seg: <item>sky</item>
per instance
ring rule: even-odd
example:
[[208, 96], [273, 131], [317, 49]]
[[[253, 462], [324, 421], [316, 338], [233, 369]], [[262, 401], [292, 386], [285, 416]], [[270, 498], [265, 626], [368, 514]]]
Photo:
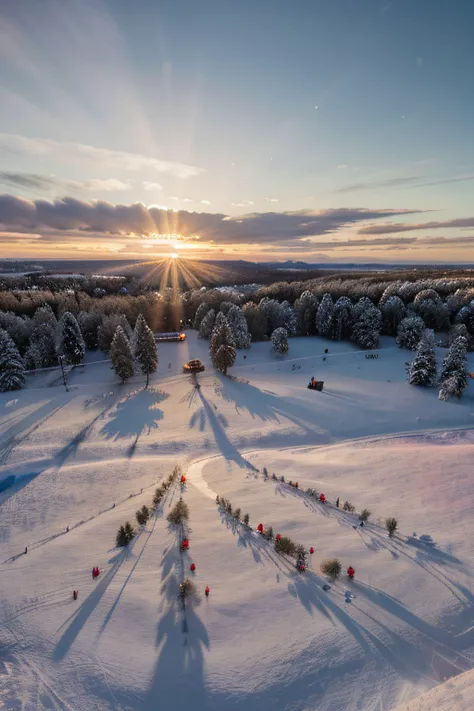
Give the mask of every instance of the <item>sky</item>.
[[0, 255], [5, 258], [159, 258], [164, 256], [261, 261], [304, 260], [314, 262], [474, 262], [474, 42], [474, 4], [473, 0], [172, 0], [0, 0]]

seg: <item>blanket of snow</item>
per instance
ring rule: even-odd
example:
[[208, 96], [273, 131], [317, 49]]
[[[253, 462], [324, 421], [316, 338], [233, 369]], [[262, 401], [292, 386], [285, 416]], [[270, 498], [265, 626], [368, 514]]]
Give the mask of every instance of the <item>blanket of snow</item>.
[[[160, 367], [146, 391], [140, 376], [122, 387], [100, 354], [70, 373], [67, 394], [57, 371], [31, 375], [26, 390], [0, 395], [0, 481], [15, 476], [14, 483], [0, 493], [0, 710], [149, 711], [156, 709], [309, 711], [466, 709], [474, 666], [474, 575], [473, 525], [474, 382], [460, 401], [439, 402], [436, 391], [413, 388], [405, 382], [404, 364], [413, 354], [395, 348], [392, 339], [383, 339], [378, 360], [368, 360], [350, 344], [327, 342], [319, 338], [291, 339], [289, 355], [280, 360], [271, 355], [268, 343], [255, 344], [249, 352], [239, 352], [231, 379], [216, 375], [209, 366], [206, 344], [190, 332], [186, 342], [160, 344]], [[125, 551], [115, 548], [115, 531], [144, 504], [151, 504], [154, 488], [177, 464], [188, 472], [185, 498], [190, 510], [190, 552], [181, 556], [165, 515], [181, 494], [173, 488], [163, 505]], [[276, 555], [272, 545], [221, 513], [215, 502], [216, 494], [224, 495], [256, 524], [261, 522], [315, 550], [305, 574], [298, 573], [290, 561]], [[355, 528], [357, 517], [306, 497], [307, 486], [374, 512], [365, 529]], [[196, 564], [195, 580], [202, 602], [183, 613], [177, 604], [178, 583], [192, 561]], [[344, 576], [325, 593], [319, 566], [329, 556], [357, 569], [352, 583]], [[183, 362], [197, 356], [208, 366], [198, 391], [181, 371]], [[299, 491], [262, 475], [262, 468], [299, 482]], [[390, 540], [382, 523], [388, 515], [399, 519], [399, 532]], [[306, 389], [311, 375], [326, 382], [322, 394]], [[92, 581], [91, 570], [96, 564], [102, 571], [98, 581]], [[354, 597], [345, 602], [347, 588]]]

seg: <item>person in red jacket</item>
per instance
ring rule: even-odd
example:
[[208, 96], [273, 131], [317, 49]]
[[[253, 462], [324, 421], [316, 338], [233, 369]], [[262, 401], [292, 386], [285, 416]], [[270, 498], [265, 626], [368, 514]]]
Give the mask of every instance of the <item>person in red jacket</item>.
[[354, 577], [355, 573], [355, 569], [351, 566], [349, 566], [347, 570], [347, 573], [348, 577], [352, 580]]
[[205, 590], [205, 594], [207, 598], [208, 597], [210, 592], [210, 590], [209, 586], [206, 586]]
[[326, 502], [326, 498], [324, 494], [322, 493], [321, 492], [319, 499], [321, 503], [325, 503]]
[[263, 524], [261, 523], [259, 523], [257, 527], [257, 531], [262, 534], [263, 534], [264, 530]]
[[193, 562], [190, 566], [190, 568], [191, 572], [195, 572], [196, 567], [194, 563]]

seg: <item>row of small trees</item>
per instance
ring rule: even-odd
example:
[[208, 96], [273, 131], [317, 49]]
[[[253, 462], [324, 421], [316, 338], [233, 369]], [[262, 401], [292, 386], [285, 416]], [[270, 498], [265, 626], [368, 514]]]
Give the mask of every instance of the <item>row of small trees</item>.
[[[312, 488], [307, 488], [302, 494], [317, 500], [324, 505], [331, 504], [324, 494]], [[391, 517], [385, 519], [385, 526], [388, 532], [390, 538], [393, 536], [398, 527], [398, 523], [395, 518]], [[272, 472], [271, 479], [280, 483], [299, 490], [299, 484], [291, 480], [286, 482], [284, 475], [278, 476]], [[369, 519], [372, 513], [369, 509], [365, 508], [358, 514], [358, 519], [365, 524]], [[342, 510], [352, 513], [356, 513], [356, 508], [350, 501], [346, 500], [342, 506]], [[268, 481], [270, 479], [267, 467], [263, 467], [262, 474], [264, 481]], [[338, 497], [335, 503], [336, 508], [340, 508], [340, 498]]]
[[[158, 487], [155, 490], [151, 507], [144, 505], [136, 511], [135, 518], [138, 526], [142, 527], [146, 525], [151, 515], [158, 507], [162, 502], [167, 492], [181, 473], [180, 467], [176, 466], [173, 471], [165, 481]], [[116, 536], [116, 545], [119, 547], [126, 547], [135, 536], [137, 531], [133, 526], [130, 521], [126, 521], [119, 529]]]

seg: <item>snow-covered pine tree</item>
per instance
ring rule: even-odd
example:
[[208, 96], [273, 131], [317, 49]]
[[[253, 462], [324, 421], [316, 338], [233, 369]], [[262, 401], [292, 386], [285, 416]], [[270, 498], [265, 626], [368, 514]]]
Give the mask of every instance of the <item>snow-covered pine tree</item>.
[[294, 304], [294, 308], [297, 320], [297, 331], [298, 335], [314, 335], [316, 332], [315, 318], [319, 304], [317, 297], [308, 290], [307, 290], [302, 293], [300, 297], [295, 300]]
[[133, 339], [133, 354], [136, 361], [138, 362], [141, 372], [146, 375], [146, 383], [145, 388], [147, 388], [149, 383], [149, 376], [157, 370], [158, 364], [158, 351], [154, 335], [143, 317], [140, 313], [136, 322]]
[[227, 323], [227, 319], [223, 313], [219, 311], [216, 316], [216, 318], [214, 322], [213, 331], [220, 328], [224, 322]]
[[465, 324], [461, 323], [452, 326], [450, 330], [448, 336], [450, 346], [457, 338], [461, 336], [466, 339], [467, 349], [468, 352], [472, 352], [474, 345], [474, 339], [469, 332]]
[[407, 316], [400, 322], [397, 333], [396, 343], [399, 348], [406, 348], [410, 350], [415, 350], [425, 329], [424, 321], [419, 316]]
[[[131, 342], [133, 352], [133, 339], [135, 335], [135, 330], [133, 334], [130, 325], [125, 315], [123, 314], [114, 313], [112, 314], [103, 316], [102, 321], [97, 331], [98, 348], [108, 353], [114, 337], [116, 329], [120, 325], [127, 337]], [[140, 313], [139, 317], [143, 318]]]
[[334, 306], [334, 317], [333, 338], [336, 340], [342, 340], [349, 339], [352, 332], [352, 302], [347, 296], [341, 296], [336, 302]]
[[271, 336], [271, 347], [274, 354], [280, 355], [285, 355], [288, 351], [288, 333], [286, 329], [281, 327], [274, 330]]
[[321, 336], [327, 338], [332, 338], [334, 307], [332, 298], [330, 294], [326, 292], [323, 297], [316, 314], [315, 322], [317, 333]]
[[264, 297], [259, 303], [260, 308], [267, 317], [269, 331], [271, 332], [279, 327], [284, 327], [284, 312], [281, 308], [280, 304], [277, 300]]
[[66, 363], [74, 365], [77, 365], [83, 361], [85, 354], [85, 344], [77, 321], [74, 315], [70, 312], [65, 312], [58, 323], [56, 338], [56, 349], [59, 356], [64, 356]]
[[380, 310], [366, 297], [362, 297], [352, 309], [353, 322], [351, 340], [355, 342], [360, 348], [366, 349], [377, 348], [378, 346], [382, 319]]
[[109, 353], [112, 362], [112, 366], [118, 377], [120, 377], [123, 384], [128, 379], [132, 377], [134, 373], [134, 359], [130, 343], [121, 326], [117, 326], [116, 330]]
[[297, 317], [295, 311], [291, 305], [288, 301], [283, 301], [280, 305], [282, 323], [283, 327], [287, 330], [289, 336], [296, 336], [297, 330]]
[[22, 388], [26, 381], [26, 375], [24, 362], [15, 344], [6, 331], [0, 328], [0, 392], [6, 392]]
[[57, 365], [56, 342], [56, 336], [57, 320], [50, 306], [46, 305], [38, 308], [35, 313], [32, 322], [33, 328], [31, 334], [28, 348], [25, 354], [25, 363], [28, 368], [33, 369], [48, 367]]
[[464, 390], [467, 386], [468, 377], [467, 364], [467, 346], [466, 339], [460, 336], [452, 343], [444, 360], [441, 375], [441, 386], [439, 394], [439, 398], [446, 401], [450, 395], [454, 395], [460, 398]]
[[[236, 356], [236, 351], [234, 343], [234, 338], [228, 322], [225, 315], [221, 314], [220, 324], [215, 327], [212, 333], [210, 341], [210, 348], [209, 350], [211, 361], [214, 367], [226, 376], [228, 368], [234, 364]], [[216, 324], [218, 320], [216, 317]]]
[[242, 309], [238, 306], [233, 304], [229, 309], [227, 313], [227, 320], [234, 336], [235, 346], [238, 349], [245, 349], [250, 348], [251, 341], [251, 337], [249, 333], [246, 319]]
[[435, 386], [437, 379], [437, 372], [436, 355], [434, 347], [434, 332], [426, 330], [423, 334], [417, 347], [417, 352], [414, 359], [407, 369], [407, 377], [410, 384], [415, 385], [428, 387]]
[[195, 314], [193, 325], [193, 329], [199, 330], [202, 321], [206, 314], [210, 311], [212, 307], [210, 303], [206, 302], [202, 302], [198, 307]]
[[102, 323], [102, 318], [101, 314], [96, 312], [80, 311], [77, 318], [85, 343], [87, 348], [94, 349], [98, 349], [98, 331], [99, 327]]
[[406, 310], [404, 303], [397, 294], [389, 297], [384, 301], [381, 300], [379, 305], [382, 315], [382, 331], [387, 335], [396, 336], [399, 325], [405, 316]]
[[199, 338], [208, 340], [211, 336], [215, 321], [216, 315], [214, 309], [210, 309], [204, 316], [200, 322], [199, 331]]
[[260, 308], [260, 307], [252, 302], [247, 302], [243, 307], [243, 312], [245, 316], [252, 341], [260, 341], [265, 339], [267, 335], [268, 325], [268, 320], [266, 316]]

